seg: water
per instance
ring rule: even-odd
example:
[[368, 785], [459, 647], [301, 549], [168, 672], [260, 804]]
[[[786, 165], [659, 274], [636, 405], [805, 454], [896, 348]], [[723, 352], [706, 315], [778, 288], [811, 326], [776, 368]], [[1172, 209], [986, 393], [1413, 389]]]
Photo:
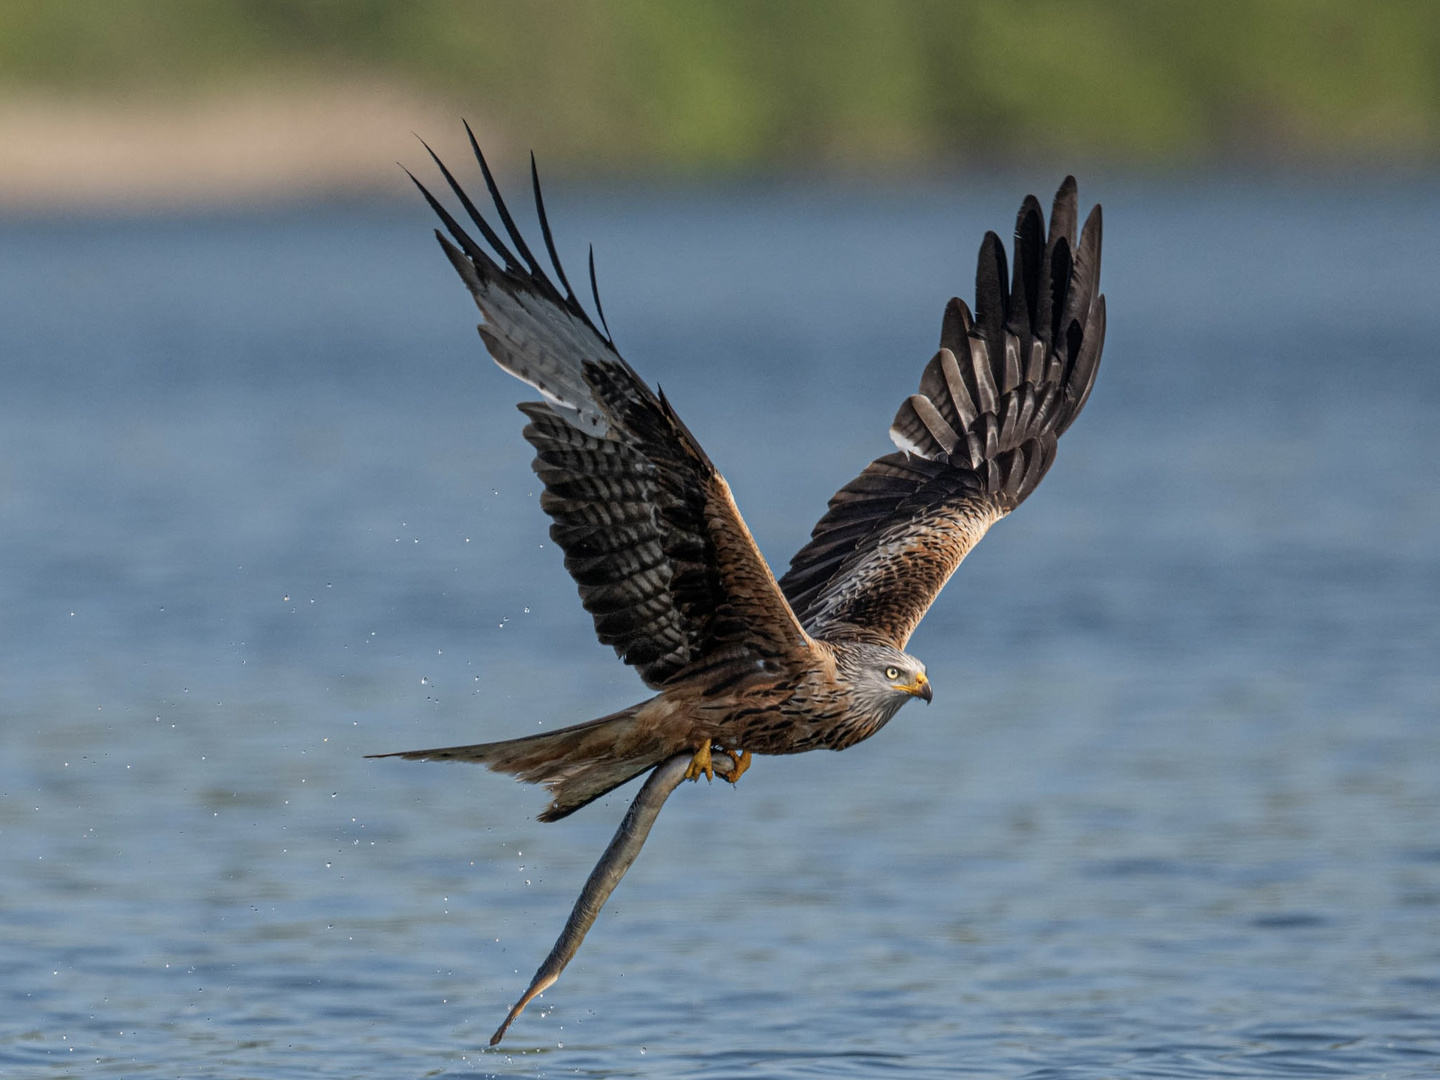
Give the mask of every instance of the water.
[[[482, 357], [469, 302], [431, 240], [422, 206], [362, 205], [208, 217], [10, 221], [0, 234], [0, 1076], [541, 1076], [1433, 1076], [1440, 1072], [1440, 555], [1439, 187], [1430, 182], [1126, 181], [1081, 183], [1105, 204], [1110, 335], [1097, 391], [1038, 494], [978, 548], [912, 642], [936, 684], [934, 707], [910, 706], [878, 738], [844, 753], [761, 760], [739, 785], [682, 788], [570, 970], [491, 1053], [480, 1048], [545, 953], [633, 788], [552, 827], [534, 822], [543, 794], [474, 768], [363, 760], [362, 754], [517, 734], [598, 715], [639, 698], [640, 683], [598, 644], [543, 529], [512, 383]], [[934, 349], [944, 299], [969, 290], [978, 238], [1054, 176], [887, 191], [775, 189], [700, 192], [555, 190], [551, 213], [574, 268], [594, 240], [610, 322], [625, 353], [667, 392], [725, 472], [766, 553], [783, 566], [839, 484], [886, 445], [885, 425]]]

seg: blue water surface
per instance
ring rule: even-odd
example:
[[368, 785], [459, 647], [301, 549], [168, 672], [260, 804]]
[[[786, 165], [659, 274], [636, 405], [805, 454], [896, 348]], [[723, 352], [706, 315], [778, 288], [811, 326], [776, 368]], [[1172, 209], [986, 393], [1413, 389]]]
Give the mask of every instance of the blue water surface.
[[[35, 1077], [1430, 1077], [1440, 1072], [1440, 186], [1431, 180], [1082, 177], [1082, 200], [1105, 202], [1109, 335], [1097, 390], [1040, 491], [977, 548], [913, 640], [937, 694], [849, 752], [761, 760], [742, 782], [680, 789], [574, 964], [494, 1052], [483, 1044], [542, 958], [634, 788], [555, 825], [534, 822], [544, 794], [472, 767], [364, 760], [362, 754], [505, 737], [601, 715], [642, 697], [640, 681], [597, 642], [547, 535], [514, 403], [530, 394], [483, 356], [473, 306], [436, 247], [420, 204], [319, 205], [209, 215], [11, 219], [0, 226], [0, 1076]], [[893, 189], [781, 186], [696, 190], [555, 188], [549, 209], [575, 278], [593, 240], [610, 324], [625, 355], [667, 394], [725, 473], [767, 556], [783, 567], [838, 486], [887, 447], [886, 426], [935, 348], [945, 299], [973, 291], [973, 256], [985, 228], [1007, 233], [1020, 197], [1059, 178], [1026, 174]]]

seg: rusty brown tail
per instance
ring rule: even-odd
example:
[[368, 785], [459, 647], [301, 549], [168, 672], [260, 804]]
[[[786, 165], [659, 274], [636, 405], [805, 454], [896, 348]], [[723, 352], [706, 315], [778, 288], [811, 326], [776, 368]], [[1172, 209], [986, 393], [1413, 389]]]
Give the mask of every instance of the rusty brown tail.
[[561, 819], [657, 764], [673, 750], [649, 738], [637, 737], [635, 715], [640, 706], [634, 706], [611, 715], [550, 732], [504, 741], [367, 756], [483, 763], [495, 771], [511, 773], [524, 782], [545, 784], [553, 799], [538, 819], [547, 822]]

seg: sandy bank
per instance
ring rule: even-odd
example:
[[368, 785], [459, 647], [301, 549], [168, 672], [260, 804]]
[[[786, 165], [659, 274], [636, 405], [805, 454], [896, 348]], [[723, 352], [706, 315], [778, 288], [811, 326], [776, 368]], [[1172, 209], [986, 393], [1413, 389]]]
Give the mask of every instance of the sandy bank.
[[[330, 194], [402, 193], [409, 184], [395, 162], [424, 163], [424, 152], [413, 136], [418, 133], [442, 152], [457, 153], [461, 146], [460, 109], [393, 86], [358, 83], [312, 87], [252, 88], [233, 95], [164, 102], [71, 101], [32, 97], [0, 98], [0, 209], [134, 208], [234, 204]], [[503, 158], [507, 148], [477, 124], [488, 148]]]

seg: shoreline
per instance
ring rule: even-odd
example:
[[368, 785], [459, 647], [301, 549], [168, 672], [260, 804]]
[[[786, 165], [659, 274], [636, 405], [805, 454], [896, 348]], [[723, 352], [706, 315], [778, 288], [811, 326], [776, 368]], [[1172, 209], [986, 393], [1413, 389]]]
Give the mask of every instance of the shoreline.
[[[456, 154], [463, 148], [462, 109], [394, 85], [354, 82], [308, 87], [247, 88], [224, 96], [204, 96], [185, 101], [117, 100], [113, 102], [29, 95], [0, 98], [0, 211], [30, 212], [136, 210], [244, 205], [316, 197], [363, 197], [408, 194], [409, 183], [397, 163], [425, 157], [415, 135], [421, 135], [442, 154]], [[472, 116], [470, 121], [498, 160], [509, 161], [507, 141]]]
[[[0, 215], [203, 212], [339, 199], [409, 199], [413, 192], [401, 165], [424, 168], [429, 161], [417, 135], [448, 161], [468, 160], [470, 153], [460, 120], [468, 117], [492, 165], [503, 174], [527, 168], [527, 148], [482, 110], [379, 80], [341, 80], [302, 84], [281, 81], [267, 88], [252, 84], [184, 100], [118, 97], [111, 101], [33, 93], [0, 95]], [[581, 174], [625, 185], [637, 176], [689, 183], [821, 176], [839, 184], [902, 177], [911, 181], [1035, 168], [1042, 162], [1062, 170], [1168, 178], [1168, 183], [1229, 176], [1288, 177], [1322, 185], [1335, 181], [1434, 182], [1437, 160], [1429, 154], [1293, 154], [1256, 152], [1123, 161], [1110, 155], [1066, 155], [1052, 151], [1034, 156], [982, 155], [964, 163], [903, 155], [891, 162], [811, 161], [801, 171], [782, 162], [696, 171], [649, 161], [649, 168], [627, 174], [593, 161]], [[541, 153], [547, 176], [561, 178], [583, 162]]]

